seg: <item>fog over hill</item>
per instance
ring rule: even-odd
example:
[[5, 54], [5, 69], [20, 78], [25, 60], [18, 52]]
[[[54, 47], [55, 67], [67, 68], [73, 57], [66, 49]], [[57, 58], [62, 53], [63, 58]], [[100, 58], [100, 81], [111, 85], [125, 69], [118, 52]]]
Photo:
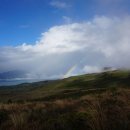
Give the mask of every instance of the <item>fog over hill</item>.
[[25, 72], [16, 70], [12, 71], [11, 71], [0, 73], [0, 77], [1, 81], [3, 79], [18, 79], [27, 78]]

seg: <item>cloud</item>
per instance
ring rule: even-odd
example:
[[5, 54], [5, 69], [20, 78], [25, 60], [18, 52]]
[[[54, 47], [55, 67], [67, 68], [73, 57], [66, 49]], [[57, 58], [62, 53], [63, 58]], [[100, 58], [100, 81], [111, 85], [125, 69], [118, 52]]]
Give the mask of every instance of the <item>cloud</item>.
[[72, 23], [72, 19], [71, 18], [67, 16], [63, 16], [62, 19], [63, 17], [64, 22], [68, 24]]
[[66, 3], [62, 1], [54, 1], [56, 0], [52, 1], [51, 0], [50, 5], [56, 8], [62, 9], [70, 7], [71, 6]]
[[102, 69], [96, 66], [88, 66], [86, 65], [83, 69], [84, 72], [87, 73], [97, 73], [102, 71]]
[[107, 66], [116, 68], [119, 67], [123, 67], [130, 68], [129, 56], [130, 57], [129, 49], [130, 51], [130, 17], [119, 18], [115, 17], [111, 18], [102, 16], [98, 16], [89, 21], [78, 23], [74, 23], [57, 26], [52, 27], [46, 32], [42, 33], [40, 40], [33, 44], [27, 44], [25, 43], [19, 46], [11, 47], [0, 47], [0, 72], [8, 71], [13, 70], [22, 70], [27, 73], [28, 78], [39, 78], [43, 79], [54, 78], [61, 78], [69, 72], [69, 76], [72, 75], [87, 73], [93, 72], [97, 72], [103, 68]]
[[96, 12], [105, 13], [105, 14], [113, 16], [113, 15], [120, 16], [127, 15], [129, 11], [129, 7], [130, 1], [128, 0], [94, 0], [97, 4], [98, 10], [97, 8]]

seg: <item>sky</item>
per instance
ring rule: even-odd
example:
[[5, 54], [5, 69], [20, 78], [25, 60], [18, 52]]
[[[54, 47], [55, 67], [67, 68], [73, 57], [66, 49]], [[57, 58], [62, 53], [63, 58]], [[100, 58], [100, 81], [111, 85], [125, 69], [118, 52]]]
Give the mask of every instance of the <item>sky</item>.
[[130, 7], [129, 9], [130, 1], [128, 0], [0, 0], [0, 72], [3, 72], [15, 70], [21, 70], [25, 72], [28, 78], [40, 78], [44, 79], [57, 77], [58, 78], [74, 75], [101, 71], [102, 68], [108, 66], [115, 68], [121, 67], [130, 68], [130, 62], [128, 61], [130, 54], [129, 55], [130, 45]]
[[130, 9], [129, 10], [130, 1], [128, 0], [0, 0], [0, 46], [17, 45], [24, 43], [28, 43], [32, 44], [36, 42], [35, 41], [39, 39], [41, 33], [46, 31], [52, 26], [64, 24], [70, 22], [80, 22], [89, 20], [93, 18], [94, 16], [99, 15], [103, 15], [107, 16], [112, 15], [121, 15], [125, 13], [129, 13]]
[[[51, 0], [4, 0], [0, 0], [0, 44], [1, 46], [8, 45], [17, 45], [26, 42], [31, 44], [35, 42], [39, 38], [41, 33], [47, 30], [51, 27], [57, 25], [63, 24], [70, 21], [70, 19], [73, 19], [77, 21], [82, 21], [87, 18], [90, 18], [91, 16], [94, 12], [95, 4], [93, 7], [93, 2], [90, 0], [81, 0], [81, 3], [80, 0], [57, 0], [59, 1]], [[91, 13], [86, 14], [85, 12], [89, 11], [90, 9]], [[86, 6], [83, 5], [85, 4]]]

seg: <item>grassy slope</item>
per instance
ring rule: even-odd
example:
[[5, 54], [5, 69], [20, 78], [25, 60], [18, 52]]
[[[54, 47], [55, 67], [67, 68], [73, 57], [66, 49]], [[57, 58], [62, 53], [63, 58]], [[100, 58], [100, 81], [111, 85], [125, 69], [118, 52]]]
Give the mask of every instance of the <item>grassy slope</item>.
[[40, 82], [29, 84], [23, 84], [15, 86], [10, 87], [6, 87], [0, 88], [0, 101], [5, 102], [10, 99], [14, 101], [21, 100], [34, 100], [38, 101], [43, 100], [51, 100], [69, 98], [78, 98], [84, 95], [89, 94], [96, 94], [105, 91], [111, 87], [120, 87], [126, 86], [124, 87], [129, 87], [130, 85], [129, 80], [130, 82], [130, 73], [129, 71], [125, 71], [119, 70], [118, 71], [114, 71], [97, 74], [89, 74], [67, 78], [62, 80], [48, 81]]
[[[0, 89], [0, 97], [1, 101], [0, 106], [0, 130], [130, 130], [130, 71], [114, 71], [112, 72], [103, 73], [97, 74], [93, 74], [71, 77], [66, 79], [46, 82], [39, 82], [31, 84], [24, 84], [16, 86], [5, 88], [5, 87]], [[12, 101], [23, 100], [30, 100], [35, 102], [10, 102], [6, 103], [10, 98]]]

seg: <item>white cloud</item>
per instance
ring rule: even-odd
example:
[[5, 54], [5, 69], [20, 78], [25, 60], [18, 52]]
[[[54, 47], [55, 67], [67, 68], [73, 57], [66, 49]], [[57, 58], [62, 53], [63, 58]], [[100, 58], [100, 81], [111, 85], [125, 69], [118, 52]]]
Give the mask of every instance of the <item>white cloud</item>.
[[50, 5], [56, 8], [62, 9], [70, 7], [71, 6], [66, 3], [65, 2], [56, 0], [57, 1], [54, 0], [50, 2]]
[[95, 66], [85, 66], [83, 69], [84, 72], [87, 73], [97, 73], [102, 71], [103, 70], [99, 67]]
[[122, 16], [127, 15], [129, 11], [129, 6], [128, 6], [130, 3], [130, 1], [128, 0], [94, 0], [94, 3], [95, 1], [97, 5], [96, 12], [96, 13], [100, 14], [98, 13], [102, 14], [105, 13], [106, 15], [115, 16], [120, 16], [118, 17]]
[[73, 68], [73, 72], [69, 73], [69, 77], [72, 74], [78, 74], [94, 72], [98, 72], [102, 68], [107, 66], [116, 68], [117, 67], [130, 67], [130, 63], [129, 59], [130, 55], [129, 50], [130, 52], [130, 17], [122, 18], [124, 19], [117, 18], [99, 17], [95, 17], [93, 20], [82, 23], [74, 23], [52, 27], [48, 31], [43, 33], [40, 40], [33, 45], [29, 44], [24, 44], [20, 46], [12, 47], [0, 47], [0, 72], [12, 70], [23, 70], [27, 72], [29, 77], [48, 78], [56, 77], [60, 78], [68, 72]]

